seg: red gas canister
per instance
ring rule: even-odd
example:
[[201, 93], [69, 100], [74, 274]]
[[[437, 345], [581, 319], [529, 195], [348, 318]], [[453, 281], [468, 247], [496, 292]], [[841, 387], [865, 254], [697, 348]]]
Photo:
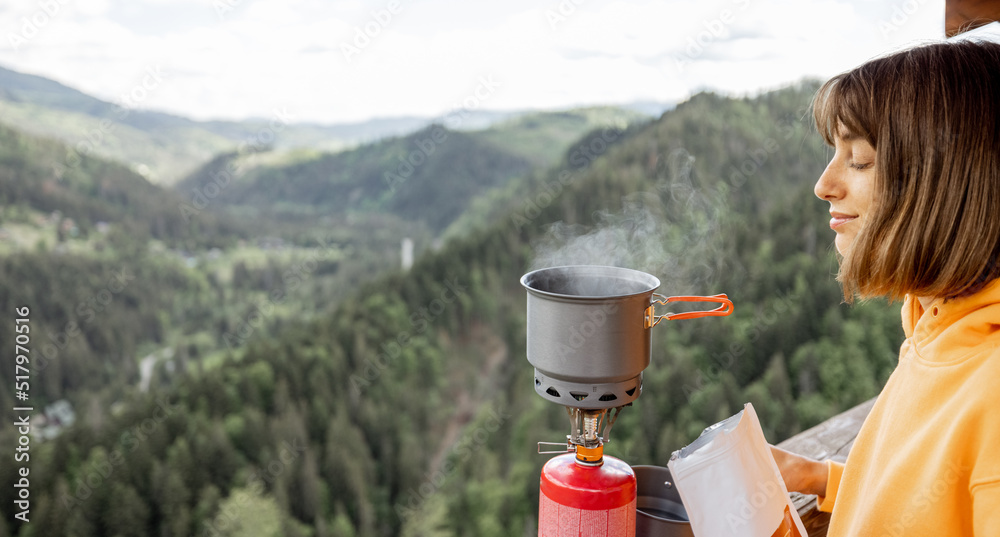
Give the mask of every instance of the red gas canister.
[[617, 458], [590, 453], [582, 457], [580, 451], [594, 451], [577, 446], [578, 454], [565, 454], [552, 458], [544, 465], [541, 475], [538, 537], [634, 537], [636, 522], [636, 478], [629, 465]]

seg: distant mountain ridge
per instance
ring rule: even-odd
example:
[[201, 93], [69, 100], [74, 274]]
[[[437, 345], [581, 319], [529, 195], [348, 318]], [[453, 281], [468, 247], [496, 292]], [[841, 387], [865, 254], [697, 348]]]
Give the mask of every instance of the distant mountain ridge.
[[55, 138], [65, 143], [80, 156], [95, 155], [124, 162], [152, 181], [169, 184], [175, 182], [220, 152], [236, 149], [239, 144], [261, 142], [278, 147], [312, 147], [326, 149], [341, 149], [358, 143], [411, 132], [425, 126], [430, 120], [416, 117], [381, 118], [355, 123], [332, 125], [297, 123], [283, 111], [278, 110], [269, 118], [234, 121], [198, 121], [167, 113], [140, 109], [141, 99], [131, 98], [156, 89], [159, 74], [152, 67], [140, 83], [116, 103], [104, 101], [44, 77], [21, 73], [0, 67], [0, 121], [31, 134]]
[[[99, 119], [120, 117], [120, 122], [136, 128], [165, 127], [197, 127], [236, 142], [253, 134], [256, 128], [274, 118], [252, 118], [241, 121], [229, 121], [219, 120], [199, 121], [168, 113], [134, 108], [134, 100], [126, 94], [117, 102], [104, 101], [58, 82], [44, 77], [23, 73], [0, 67], [0, 99], [5, 101], [40, 105], [69, 112], [85, 114]], [[312, 122], [295, 123], [295, 127], [306, 129], [318, 129], [328, 133], [331, 138], [362, 141], [411, 132], [429, 123], [432, 119], [414, 116], [399, 116], [328, 125]], [[151, 67], [145, 75], [156, 78], [157, 72]], [[129, 114], [122, 114], [121, 108], [131, 109]]]
[[[73, 158], [91, 155], [117, 160], [131, 166], [133, 170], [155, 183], [173, 184], [218, 154], [234, 150], [242, 143], [263, 144], [277, 149], [308, 148], [330, 151], [340, 150], [390, 137], [407, 135], [445, 118], [406, 116], [380, 118], [340, 124], [323, 124], [288, 115], [287, 111], [275, 110], [271, 117], [232, 121], [215, 120], [199, 121], [168, 113], [142, 109], [142, 96], [156, 90], [162, 76], [155, 67], [148, 68], [139, 83], [115, 102], [104, 101], [51, 79], [0, 67], [0, 121], [29, 134], [54, 138], [68, 145]], [[462, 130], [484, 129], [534, 112], [520, 111], [462, 110], [462, 121], [449, 127]], [[626, 115], [645, 116], [650, 104], [644, 103], [640, 108], [629, 110], [620, 107], [619, 112]]]

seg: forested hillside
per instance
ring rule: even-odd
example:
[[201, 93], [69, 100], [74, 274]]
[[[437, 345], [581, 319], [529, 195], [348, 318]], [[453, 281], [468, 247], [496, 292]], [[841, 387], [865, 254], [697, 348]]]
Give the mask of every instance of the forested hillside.
[[110, 228], [141, 241], [152, 239], [162, 241], [172, 246], [194, 249], [226, 245], [225, 241], [250, 235], [225, 215], [205, 215], [192, 227], [178, 209], [184, 199], [150, 183], [124, 165], [95, 158], [72, 156], [70, 148], [60, 143], [23, 134], [0, 123], [0, 204], [4, 209], [3, 219], [8, 222], [24, 216], [17, 211], [32, 210], [44, 212], [59, 211], [65, 217], [73, 220], [79, 235], [86, 236], [94, 232], [98, 222], [109, 224]]
[[[0, 124], [0, 306], [5, 312], [24, 304], [32, 305], [38, 373], [32, 394], [39, 409], [64, 398], [98, 422], [105, 419], [108, 407], [141, 384], [140, 363], [149, 361], [146, 382], [168, 382], [184, 374], [188, 366], [196, 370], [218, 363], [224, 354], [238, 349], [251, 336], [260, 337], [289, 319], [305, 319], [331, 308], [357, 285], [383, 270], [399, 267], [400, 236], [408, 236], [427, 245], [431, 239], [393, 215], [350, 218], [334, 215], [302, 225], [194, 207], [180, 195], [153, 184], [121, 164], [87, 156], [66, 162], [70, 149], [58, 142], [27, 135]], [[0, 384], [0, 401], [13, 406], [13, 384]], [[6, 342], [13, 335], [8, 325], [1, 334]]]
[[[400, 265], [400, 240], [412, 239], [417, 254], [431, 246], [433, 233], [427, 222], [454, 218], [477, 192], [538, 164], [537, 156], [521, 157], [502, 147], [518, 145], [498, 137], [500, 132], [533, 139], [538, 147], [567, 145], [566, 136], [589, 125], [635, 117], [612, 107], [571, 112], [535, 114], [472, 134], [449, 131], [433, 142], [442, 148], [393, 202], [380, 207], [370, 200], [329, 199], [314, 207], [316, 193], [336, 192], [317, 165], [300, 165], [289, 171], [274, 163], [283, 156], [263, 147], [217, 157], [175, 192], [151, 183], [125, 165], [81, 154], [59, 142], [28, 135], [0, 124], [0, 263], [0, 305], [10, 308], [21, 302], [39, 306], [33, 320], [45, 343], [47, 375], [36, 393], [42, 406], [66, 397], [81, 410], [104, 408], [130, 389], [149, 381], [171, 382], [189, 366], [199, 369], [216, 364], [250, 337], [265, 337], [275, 326], [327, 312], [365, 280]], [[386, 159], [406, 152], [422, 139], [413, 136], [364, 146], [355, 151], [323, 155], [352, 189], [370, 186], [376, 199], [387, 186], [377, 172]], [[274, 168], [297, 177], [286, 186], [308, 192], [300, 198], [263, 197], [256, 206], [228, 205], [227, 196], [239, 195], [244, 172], [255, 178]], [[100, 101], [40, 78], [29, 90], [41, 91], [38, 103], [76, 110], [100, 109]], [[13, 401], [9, 385], [0, 386], [0, 400]], [[288, 210], [299, 203], [305, 210]]]
[[471, 201], [537, 169], [546, 169], [582, 134], [595, 127], [621, 128], [639, 120], [640, 115], [609, 107], [524, 115], [481, 130], [469, 132], [448, 128], [447, 123], [462, 124], [460, 115], [445, 124], [435, 124], [409, 135], [385, 140], [340, 152], [300, 152], [296, 154], [234, 153], [220, 155], [178, 184], [176, 189], [194, 202], [216, 183], [221, 185], [211, 201], [216, 207], [225, 206], [250, 214], [271, 214], [283, 220], [309, 218], [333, 214], [381, 213], [392, 214], [437, 233], [462, 215]]
[[[535, 441], [560, 441], [566, 434], [564, 411], [533, 394], [532, 369], [525, 358], [525, 299], [517, 279], [534, 265], [564, 262], [619, 263], [660, 276], [664, 295], [727, 292], [737, 307], [733, 316], [662, 323], [654, 329], [652, 365], [645, 371], [643, 395], [622, 413], [607, 451], [633, 464], [664, 464], [671, 452], [694, 439], [702, 429], [753, 401], [770, 441], [778, 441], [876, 394], [894, 365], [901, 334], [896, 308], [875, 302], [846, 308], [833, 277], [836, 267], [824, 204], [812, 196], [812, 186], [829, 155], [805, 113], [816, 85], [806, 84], [742, 100], [700, 93], [654, 122], [624, 130], [598, 128], [569, 148], [562, 163], [491, 192], [480, 215], [460, 217], [470, 223], [466, 234], [421, 257], [410, 271], [393, 273], [360, 286], [331, 313], [287, 325], [271, 338], [253, 338], [215, 366], [144, 394], [129, 394], [111, 416], [72, 427], [57, 438], [32, 448], [32, 524], [18, 528], [8, 514], [0, 535], [167, 535], [464, 536], [535, 535], [539, 471], [546, 458], [535, 453]], [[11, 505], [13, 489], [2, 490], [0, 505]], [[13, 435], [9, 426], [0, 430], [5, 442]], [[1, 479], [14, 480], [7, 465]]]
[[[341, 214], [352, 211], [386, 212], [436, 228], [442, 227], [459, 215], [470, 198], [529, 170], [531, 166], [525, 158], [481, 141], [465, 133], [447, 130], [443, 126], [435, 125], [406, 137], [369, 145], [351, 151], [326, 154], [286, 165], [248, 168], [246, 174], [230, 183], [218, 197], [218, 203], [253, 207], [259, 210], [316, 215]], [[217, 159], [199, 173], [193, 175], [179, 186], [183, 192], [209, 182], [213, 174], [227, 162]]]

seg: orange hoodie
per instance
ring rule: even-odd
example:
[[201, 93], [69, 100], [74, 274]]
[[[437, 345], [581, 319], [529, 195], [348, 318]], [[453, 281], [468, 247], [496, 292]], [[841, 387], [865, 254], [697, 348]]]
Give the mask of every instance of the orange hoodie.
[[936, 299], [925, 312], [918, 300], [908, 296], [902, 308], [902, 322], [907, 339], [903, 342], [897, 366], [864, 423], [844, 465], [828, 460], [829, 476], [825, 498], [820, 498], [820, 509], [832, 513], [828, 537], [1000, 536], [1000, 279], [975, 295], [953, 300]]

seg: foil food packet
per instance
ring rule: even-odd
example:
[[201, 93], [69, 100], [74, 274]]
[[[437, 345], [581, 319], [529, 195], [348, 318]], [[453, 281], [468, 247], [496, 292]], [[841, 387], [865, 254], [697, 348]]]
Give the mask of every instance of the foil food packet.
[[738, 537], [804, 537], [808, 535], [792, 503], [752, 405], [748, 402], [739, 413], [707, 428], [694, 442], [672, 454], [668, 466], [689, 517], [695, 537], [733, 536]]

